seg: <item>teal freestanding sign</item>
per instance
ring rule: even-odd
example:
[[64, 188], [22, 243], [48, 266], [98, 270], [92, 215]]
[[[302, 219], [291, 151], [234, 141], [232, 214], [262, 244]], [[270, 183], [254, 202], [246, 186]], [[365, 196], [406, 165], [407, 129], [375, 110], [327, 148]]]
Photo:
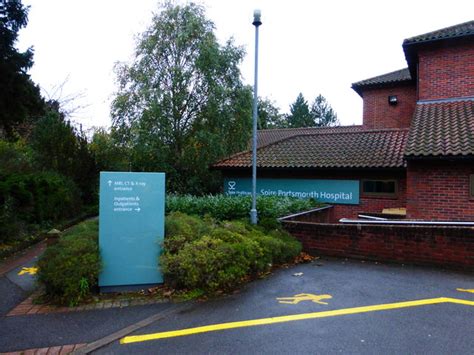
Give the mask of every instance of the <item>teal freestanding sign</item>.
[[158, 266], [158, 259], [164, 235], [165, 189], [165, 173], [158, 173], [100, 172], [99, 241], [99, 245], [103, 265], [103, 269], [99, 277], [99, 284], [100, 288], [138, 285], [155, 284], [164, 282]]
[[[296, 198], [313, 198], [318, 201], [323, 202], [342, 204], [359, 204], [359, 180], [334, 180], [312, 179], [294, 179], [262, 178], [257, 180], [257, 194], [265, 196], [298, 197]], [[224, 190], [227, 195], [232, 195], [239, 196], [246, 195], [251, 195], [252, 187], [252, 182], [250, 178], [226, 178], [224, 181]]]

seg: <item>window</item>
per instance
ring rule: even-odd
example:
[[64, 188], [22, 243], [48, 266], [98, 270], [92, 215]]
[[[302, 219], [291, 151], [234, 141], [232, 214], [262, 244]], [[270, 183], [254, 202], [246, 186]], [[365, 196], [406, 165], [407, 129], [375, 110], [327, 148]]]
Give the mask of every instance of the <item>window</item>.
[[362, 195], [366, 196], [381, 197], [397, 197], [398, 189], [398, 185], [396, 180], [362, 180], [362, 185], [361, 189], [362, 191]]
[[473, 174], [471, 175], [470, 176], [470, 199], [474, 199], [474, 174]]

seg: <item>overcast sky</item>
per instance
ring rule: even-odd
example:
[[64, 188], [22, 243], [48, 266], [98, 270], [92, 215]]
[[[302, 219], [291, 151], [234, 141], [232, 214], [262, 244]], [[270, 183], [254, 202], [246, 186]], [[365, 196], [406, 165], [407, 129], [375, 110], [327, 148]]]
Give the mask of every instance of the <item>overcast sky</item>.
[[[312, 101], [319, 93], [326, 97], [337, 113], [342, 125], [360, 124], [362, 120], [362, 100], [350, 87], [353, 82], [407, 67], [401, 45], [403, 39], [445, 27], [472, 20], [474, 12], [474, 0], [409, 0], [385, 1], [367, 0], [348, 1], [338, 0], [317, 1], [307, 0], [208, 0], [199, 2], [207, 7], [207, 16], [216, 24], [216, 35], [221, 43], [232, 37], [247, 50], [247, 55], [241, 67], [244, 82], [253, 85], [254, 41], [253, 10], [258, 7], [262, 12], [262, 25], [260, 29], [259, 70], [259, 95], [273, 100], [282, 112], [289, 112], [289, 106], [301, 91], [308, 101]], [[45, 96], [54, 98], [80, 96], [73, 105], [86, 106], [75, 113], [73, 120], [87, 127], [96, 126], [110, 127], [109, 107], [116, 87], [113, 69], [115, 61], [132, 61], [136, 35], [144, 31], [151, 21], [152, 13], [158, 11], [158, 1], [154, 0], [23, 0], [24, 4], [31, 6], [28, 26], [20, 32], [19, 48], [35, 47], [34, 65], [31, 71], [32, 78], [44, 90]], [[66, 81], [62, 93], [57, 92], [58, 86]]]

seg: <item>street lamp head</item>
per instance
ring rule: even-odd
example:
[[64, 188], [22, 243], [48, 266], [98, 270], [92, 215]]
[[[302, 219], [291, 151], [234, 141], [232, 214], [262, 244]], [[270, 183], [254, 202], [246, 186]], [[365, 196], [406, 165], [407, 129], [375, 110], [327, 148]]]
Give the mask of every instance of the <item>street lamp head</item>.
[[257, 27], [261, 25], [262, 24], [261, 19], [261, 11], [259, 9], [255, 9], [257, 10], [254, 10], [254, 20], [252, 24]]

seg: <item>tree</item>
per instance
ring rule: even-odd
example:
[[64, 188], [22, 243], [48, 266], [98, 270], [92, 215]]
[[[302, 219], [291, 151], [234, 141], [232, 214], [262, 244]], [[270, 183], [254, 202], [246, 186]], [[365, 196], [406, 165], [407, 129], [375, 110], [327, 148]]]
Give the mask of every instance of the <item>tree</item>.
[[89, 146], [89, 150], [94, 158], [95, 164], [98, 171], [127, 171], [129, 168], [129, 154], [124, 148], [119, 146], [114, 140], [111, 134], [102, 128], [95, 129]]
[[18, 37], [18, 31], [27, 25], [28, 8], [23, 6], [20, 0], [10, 0], [2, 2], [3, 10], [0, 14], [0, 136], [4, 135], [9, 138], [13, 138], [16, 132], [22, 124], [27, 123], [34, 116], [38, 116], [43, 113], [43, 102], [41, 97], [39, 88], [34, 84], [27, 73], [33, 64], [33, 51], [31, 47], [24, 52], [20, 52], [14, 47]]
[[180, 192], [207, 192], [217, 189], [215, 172], [209, 177], [208, 164], [246, 147], [251, 131], [251, 90], [242, 84], [239, 65], [244, 55], [243, 49], [234, 45], [231, 40], [222, 46], [216, 40], [213, 23], [206, 18], [204, 7], [191, 3], [181, 6], [167, 2], [153, 18], [152, 24], [139, 38], [133, 63], [116, 65], [116, 70], [119, 88], [112, 105], [113, 129], [115, 139], [123, 145], [131, 149], [132, 169], [146, 171], [162, 170], [169, 174], [168, 180], [170, 190]]
[[338, 126], [339, 122], [337, 118], [337, 114], [335, 112], [324, 97], [320, 93], [316, 98], [311, 107], [310, 113], [315, 126], [319, 127], [326, 126]]
[[34, 153], [36, 162], [42, 171], [53, 171], [68, 177], [72, 179], [80, 189], [82, 193], [83, 201], [88, 203], [94, 202], [96, 189], [97, 171], [93, 158], [89, 151], [87, 139], [85, 133], [80, 129], [76, 129], [64, 116], [59, 109], [59, 104], [56, 102], [51, 102], [45, 115], [38, 120], [33, 129], [30, 139]]
[[301, 92], [297, 97], [296, 101], [290, 106], [290, 113], [287, 117], [288, 126], [291, 128], [310, 127], [314, 126], [312, 118], [308, 104]]
[[262, 129], [285, 128], [286, 126], [286, 122], [283, 115], [281, 114], [279, 110], [272, 101], [266, 98], [258, 98], [258, 129]]

